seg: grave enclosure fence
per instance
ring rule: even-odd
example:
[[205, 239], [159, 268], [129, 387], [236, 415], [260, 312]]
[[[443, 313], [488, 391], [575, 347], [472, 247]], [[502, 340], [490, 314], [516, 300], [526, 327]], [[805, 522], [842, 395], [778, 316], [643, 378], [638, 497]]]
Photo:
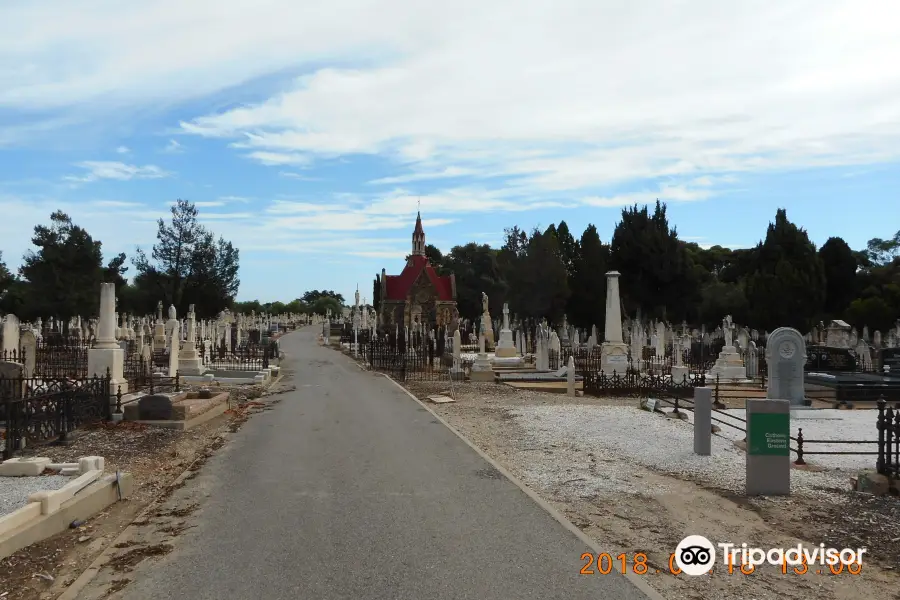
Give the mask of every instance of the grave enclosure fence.
[[4, 460], [12, 457], [24, 448], [56, 440], [65, 441], [70, 433], [81, 426], [110, 419], [111, 377], [103, 376], [78, 379], [62, 378], [22, 377], [0, 378], [0, 420], [3, 424], [2, 431]]
[[450, 377], [447, 361], [449, 357], [445, 355], [443, 345], [439, 346], [436, 340], [424, 338], [417, 344], [408, 344], [401, 338], [400, 340], [372, 339], [358, 343], [355, 352], [352, 347], [348, 353], [353, 355], [370, 370], [387, 374], [392, 378], [400, 382], [415, 381], [431, 382], [449, 381]]

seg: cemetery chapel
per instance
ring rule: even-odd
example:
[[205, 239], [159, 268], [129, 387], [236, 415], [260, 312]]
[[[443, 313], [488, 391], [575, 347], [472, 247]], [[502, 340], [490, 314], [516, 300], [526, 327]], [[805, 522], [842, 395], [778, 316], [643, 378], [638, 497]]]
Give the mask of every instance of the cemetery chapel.
[[398, 275], [387, 275], [383, 268], [381, 278], [381, 298], [379, 312], [379, 323], [386, 328], [390, 326], [408, 327], [412, 328], [419, 324], [431, 327], [452, 326], [458, 318], [456, 302], [456, 286], [454, 274], [439, 276], [425, 254], [425, 237], [420, 214], [418, 212], [412, 237], [412, 251], [402, 272]]

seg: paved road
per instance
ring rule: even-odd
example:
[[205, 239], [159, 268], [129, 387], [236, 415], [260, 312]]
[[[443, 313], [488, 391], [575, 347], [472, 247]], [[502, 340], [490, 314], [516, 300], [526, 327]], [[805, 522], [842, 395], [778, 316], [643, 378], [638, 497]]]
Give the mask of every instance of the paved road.
[[123, 595], [130, 599], [188, 598], [192, 600], [295, 599], [523, 600], [642, 599], [647, 597], [620, 574], [578, 576], [584, 544], [386, 378], [360, 371], [347, 357], [315, 345], [312, 327], [282, 338], [297, 388], [272, 409], [252, 418], [204, 468], [202, 479], [209, 495], [193, 529], [179, 538], [175, 551], [139, 572]]

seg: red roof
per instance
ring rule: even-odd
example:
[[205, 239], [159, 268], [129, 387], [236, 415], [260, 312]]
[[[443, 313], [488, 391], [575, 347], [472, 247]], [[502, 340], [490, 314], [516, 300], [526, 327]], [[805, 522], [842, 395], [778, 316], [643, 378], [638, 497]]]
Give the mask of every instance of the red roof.
[[386, 300], [405, 301], [413, 285], [419, 277], [423, 270], [437, 292], [437, 299], [441, 301], [453, 301], [451, 276], [440, 276], [429, 263], [427, 257], [419, 255], [413, 255], [411, 259], [400, 275], [385, 275]]

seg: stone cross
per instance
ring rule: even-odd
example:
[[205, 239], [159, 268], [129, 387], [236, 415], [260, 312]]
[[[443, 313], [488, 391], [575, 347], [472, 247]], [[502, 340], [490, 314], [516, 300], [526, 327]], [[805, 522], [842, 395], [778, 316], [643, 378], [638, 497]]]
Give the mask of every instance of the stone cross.
[[509, 314], [508, 303], [504, 303], [502, 313], [503, 311], [503, 323], [502, 330], [509, 330], [510, 325], [509, 322]]

